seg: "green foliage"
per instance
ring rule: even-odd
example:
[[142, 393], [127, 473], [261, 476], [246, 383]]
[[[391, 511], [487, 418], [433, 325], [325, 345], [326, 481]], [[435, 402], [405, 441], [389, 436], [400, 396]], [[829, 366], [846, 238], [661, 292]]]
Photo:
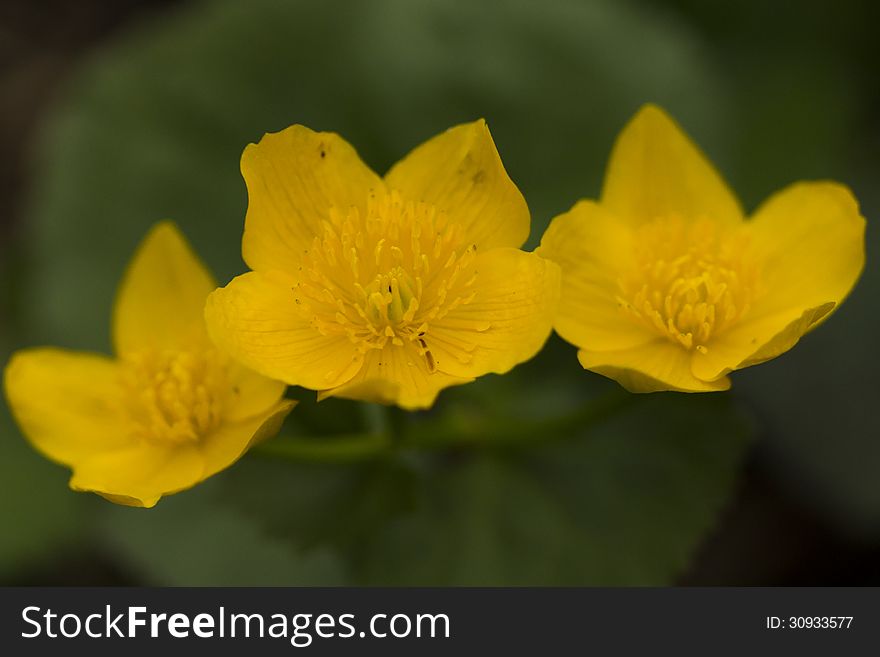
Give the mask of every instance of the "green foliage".
[[[0, 499], [0, 581], [20, 577], [30, 569], [35, 570], [60, 553], [69, 553], [80, 546], [83, 538], [82, 524], [86, 517], [81, 499], [70, 492], [66, 484], [67, 478], [62, 468], [46, 461], [29, 446], [15, 427], [4, 403], [0, 403], [0, 479], [4, 491]], [[5, 352], [0, 344], [0, 362], [6, 363]]]
[[[66, 484], [66, 477], [62, 468], [47, 461], [30, 447], [20, 434], [11, 417], [4, 398], [0, 394], [0, 480], [3, 492], [0, 496], [0, 581], [15, 580], [31, 569], [35, 571], [61, 553], [68, 553], [81, 547], [84, 532], [82, 526], [87, 517], [82, 499], [71, 494]], [[0, 321], [0, 339], [0, 366], [5, 366], [19, 330], [12, 313], [18, 302], [16, 286], [0, 286]], [[16, 280], [12, 272], [19, 271], [22, 264], [14, 252], [15, 244], [0, 244], [0, 282]]]
[[711, 527], [727, 496], [747, 441], [748, 430], [723, 398], [705, 398], [694, 403], [675, 395], [636, 399], [631, 409], [567, 439], [512, 454], [466, 455], [423, 478], [416, 510], [398, 518], [376, 534], [364, 576], [369, 583], [419, 584], [549, 585], [660, 585], [669, 583], [683, 570], [699, 538]]
[[[664, 584], [681, 572], [700, 538], [711, 528], [728, 495], [752, 432], [728, 397], [664, 395], [637, 397], [613, 390], [598, 401], [572, 400], [540, 418], [511, 417], [510, 408], [526, 408], [532, 392], [524, 384], [541, 365], [532, 361], [510, 376], [516, 380], [504, 402], [493, 409], [483, 405], [478, 426], [459, 423], [483, 391], [470, 396], [463, 387], [457, 398], [445, 400], [439, 417], [404, 416], [392, 436], [393, 448], [364, 463], [296, 465], [253, 456], [219, 478], [224, 500], [250, 517], [260, 518], [270, 535], [287, 540], [298, 549], [332, 544], [350, 565], [353, 581], [368, 584], [433, 585], [590, 584]], [[597, 386], [581, 383], [564, 369], [543, 383], [582, 394]]]
[[300, 553], [278, 540], [266, 536], [252, 519], [217, 505], [212, 498], [212, 485], [208, 483], [193, 492], [165, 500], [152, 512], [123, 507], [106, 508], [98, 528], [99, 534], [114, 553], [124, 556], [133, 572], [147, 584], [157, 586], [244, 586], [337, 585], [345, 583], [343, 566], [332, 553], [322, 548]]

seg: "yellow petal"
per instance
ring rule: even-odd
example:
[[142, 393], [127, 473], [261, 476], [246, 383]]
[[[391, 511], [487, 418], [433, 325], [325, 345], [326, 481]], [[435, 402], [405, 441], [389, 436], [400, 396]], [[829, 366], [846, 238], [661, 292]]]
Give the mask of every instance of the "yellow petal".
[[839, 304], [850, 292], [865, 266], [865, 220], [860, 214], [857, 202], [848, 188], [833, 182], [795, 183], [774, 195], [759, 208], [747, 224], [756, 258], [762, 263], [761, 282], [766, 293], [756, 302], [754, 316], [761, 317], [788, 306], [804, 309], [831, 301]]
[[699, 378], [710, 380], [726, 374], [732, 371], [767, 361], [791, 349], [802, 336], [833, 310], [835, 304], [831, 302], [807, 309], [794, 318], [790, 311], [770, 316], [760, 320], [746, 322], [713, 340], [704, 353], [695, 353], [692, 368], [693, 374]]
[[360, 368], [363, 359], [347, 336], [324, 336], [312, 324], [312, 318], [295, 303], [292, 288], [297, 282], [282, 271], [264, 273], [250, 272], [234, 279], [226, 287], [218, 289], [209, 296], [205, 310], [208, 332], [218, 347], [251, 369], [270, 378], [316, 390], [338, 386], [349, 380]]
[[491, 372], [503, 374], [514, 366], [531, 358], [541, 349], [549, 336], [559, 299], [560, 273], [557, 265], [533, 253], [528, 253], [512, 248], [497, 248], [481, 254], [475, 260], [476, 278], [472, 290], [476, 295], [471, 302], [458, 307], [440, 320], [430, 322], [425, 340], [437, 369], [457, 377], [472, 378]]
[[485, 121], [479, 120], [452, 128], [420, 145], [394, 166], [384, 178], [389, 187], [400, 190], [404, 197], [414, 201], [425, 201], [445, 211], [450, 221], [463, 226], [467, 240], [476, 244], [481, 251], [500, 246], [519, 247], [528, 239], [530, 219], [528, 207], [520, 192], [507, 175]]
[[677, 391], [686, 392], [703, 392], [728, 390], [731, 382], [725, 377], [709, 382], [696, 378], [691, 372], [691, 352], [664, 339], [659, 339], [654, 342], [632, 348], [615, 351], [597, 352], [582, 350], [578, 353], [579, 360], [584, 368], [615, 380], [631, 392]]
[[297, 402], [290, 400], [282, 400], [265, 409], [259, 414], [242, 421], [231, 423], [225, 423], [209, 436], [199, 445], [204, 461], [204, 479], [228, 467], [239, 459], [251, 446], [277, 435], [285, 418]]
[[746, 225], [755, 259], [760, 265], [760, 292], [747, 316], [739, 323], [710, 342], [708, 353], [694, 360], [694, 373], [701, 378], [711, 379], [730, 371], [768, 360], [790, 349], [802, 335], [827, 318], [847, 296], [860, 276], [865, 260], [865, 221], [851, 192], [842, 185], [828, 182], [797, 183], [776, 194], [763, 204]]
[[236, 462], [251, 446], [276, 434], [288, 413], [297, 403], [286, 400], [277, 403], [256, 416], [236, 423], [226, 423], [200, 442], [182, 445], [141, 442], [119, 449], [113, 449], [93, 454], [76, 464], [69, 484], [73, 490], [96, 493], [115, 503], [148, 508], [154, 506], [160, 498], [190, 488]]
[[168, 445], [140, 442], [127, 448], [97, 453], [76, 464], [69, 485], [74, 490], [84, 492], [95, 492], [117, 503], [148, 508], [154, 506], [162, 496], [190, 488], [204, 479], [204, 460], [196, 445]]
[[627, 125], [617, 138], [606, 172], [601, 198], [602, 205], [623, 219], [637, 223], [672, 214], [677, 214], [689, 218], [706, 217], [722, 222], [740, 222], [743, 213], [737, 200], [718, 173], [698, 148], [671, 117], [658, 107], [650, 104], [644, 106]]
[[117, 380], [117, 367], [111, 359], [98, 355], [66, 351], [52, 348], [22, 350], [13, 355], [4, 372], [4, 387], [9, 406], [24, 434], [37, 449], [54, 461], [70, 466], [99, 453], [131, 444], [121, 413], [120, 391]]
[[278, 269], [295, 273], [303, 251], [310, 247], [323, 222], [329, 218], [331, 206], [337, 208], [344, 214], [353, 206], [364, 212], [371, 190], [384, 190], [384, 182], [364, 164], [352, 146], [335, 133], [313, 131], [301, 125], [294, 125], [280, 132], [267, 134], [258, 143], [247, 146], [241, 158], [241, 170], [248, 189], [248, 203], [242, 247], [244, 259], [251, 269], [267, 270]]
[[382, 350], [374, 349], [367, 352], [362, 369], [345, 385], [319, 393], [319, 398], [336, 397], [387, 404], [396, 404], [408, 410], [426, 409], [432, 406], [440, 390], [450, 386], [468, 383], [474, 379], [451, 376], [441, 371], [432, 371], [427, 361], [410, 342], [398, 347], [389, 343]]
[[285, 383], [261, 375], [237, 363], [233, 363], [230, 368], [229, 379], [232, 387], [230, 399], [227, 403], [228, 407], [224, 414], [224, 420], [231, 422], [235, 422], [248, 419], [262, 414], [268, 409], [274, 406], [282, 397], [287, 387]]
[[206, 297], [216, 286], [214, 279], [195, 254], [175, 225], [170, 222], [163, 222], [156, 225], [145, 238], [132, 259], [118, 291], [113, 317], [113, 340], [117, 354], [124, 354], [146, 349], [178, 349], [193, 344], [203, 344], [205, 340], [203, 310]]
[[630, 268], [633, 250], [631, 229], [593, 201], [580, 201], [568, 212], [554, 218], [544, 235], [537, 253], [558, 263], [562, 271], [562, 292], [554, 327], [561, 337], [574, 345], [593, 351], [604, 351], [626, 349], [653, 341], [656, 337], [623, 313], [618, 300], [621, 272]]

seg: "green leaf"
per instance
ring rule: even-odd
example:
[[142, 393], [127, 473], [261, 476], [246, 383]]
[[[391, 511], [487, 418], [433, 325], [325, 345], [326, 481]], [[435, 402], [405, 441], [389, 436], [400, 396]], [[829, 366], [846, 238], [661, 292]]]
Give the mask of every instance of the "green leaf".
[[639, 399], [631, 409], [569, 439], [507, 455], [503, 453], [463, 455], [423, 479], [415, 512], [392, 519], [370, 542], [365, 582], [395, 585], [665, 585], [673, 582], [727, 500], [751, 432], [727, 398], [712, 395], [693, 399], [677, 395], [656, 395]]
[[[83, 525], [87, 520], [86, 501], [66, 487], [69, 474], [61, 467], [49, 462], [30, 446], [12, 421], [4, 400], [0, 405], [0, 476], [3, 492], [0, 499], [0, 581], [17, 580], [32, 570], [37, 569], [51, 559], [56, 559], [82, 549], [86, 537]], [[0, 364], [5, 365], [7, 358], [0, 344]]]
[[347, 464], [294, 463], [252, 455], [221, 477], [218, 483], [221, 499], [239, 512], [254, 519], [271, 535], [286, 540], [298, 549], [313, 549], [317, 546], [333, 546], [347, 552], [353, 562], [359, 561], [364, 543], [375, 529], [395, 516], [412, 510], [419, 475], [409, 463], [390, 458], [382, 458]]
[[212, 497], [213, 485], [205, 484], [197, 490], [163, 499], [156, 508], [148, 510], [107, 505], [102, 514], [99, 529], [115, 555], [147, 584], [162, 586], [282, 586], [337, 585], [346, 584], [345, 567], [329, 549], [294, 551], [287, 544], [269, 537], [247, 517], [216, 504]]
[[727, 396], [689, 397], [671, 394], [628, 398], [632, 403], [590, 428], [579, 428], [566, 435], [547, 435], [521, 447], [454, 449], [428, 452], [409, 450], [364, 463], [335, 466], [281, 463], [251, 457], [221, 479], [224, 499], [247, 516], [258, 518], [270, 533], [301, 549], [330, 544], [347, 556], [355, 582], [377, 585], [628, 585], [669, 584], [678, 575], [727, 500], [751, 436], [750, 428]]

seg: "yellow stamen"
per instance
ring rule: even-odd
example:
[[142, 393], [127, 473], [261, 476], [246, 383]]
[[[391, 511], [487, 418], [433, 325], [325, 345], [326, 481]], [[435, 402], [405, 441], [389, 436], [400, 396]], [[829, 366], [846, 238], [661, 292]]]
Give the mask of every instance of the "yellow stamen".
[[141, 439], [156, 442], [175, 443], [196, 442], [218, 427], [222, 418], [224, 395], [229, 392], [225, 360], [216, 352], [165, 351], [161, 352], [140, 352], [127, 355], [122, 360], [121, 386], [126, 413], [130, 420], [133, 435]]
[[745, 316], [751, 307], [760, 287], [758, 267], [750, 257], [747, 240], [740, 234], [725, 233], [717, 224], [706, 219], [689, 222], [678, 216], [673, 215], [656, 219], [638, 229], [634, 239], [634, 267], [620, 279], [618, 303], [634, 319], [686, 349], [707, 353], [711, 338], [720, 334]]
[[345, 335], [364, 353], [371, 349], [383, 349], [389, 342], [396, 346], [413, 345], [432, 370], [430, 326], [452, 310], [473, 300], [475, 247], [465, 242], [460, 227], [449, 223], [445, 214], [433, 205], [406, 201], [396, 191], [389, 194], [378, 193], [369, 199], [365, 214], [354, 207], [344, 211], [333, 207], [320, 235], [303, 255], [301, 280], [293, 289], [295, 303], [323, 335]]

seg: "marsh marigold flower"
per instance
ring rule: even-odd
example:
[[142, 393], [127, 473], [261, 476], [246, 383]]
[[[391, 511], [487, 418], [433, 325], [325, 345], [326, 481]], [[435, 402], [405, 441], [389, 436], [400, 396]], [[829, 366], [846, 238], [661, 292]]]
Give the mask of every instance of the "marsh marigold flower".
[[739, 203], [701, 152], [662, 110], [648, 104], [625, 127], [613, 149], [599, 202], [581, 201], [568, 212], [553, 219], [537, 252], [560, 263], [563, 273], [562, 297], [554, 329], [567, 341], [577, 346], [582, 367], [615, 379], [632, 392], [673, 390], [694, 392], [724, 390], [731, 386], [727, 373], [777, 357], [795, 345], [800, 337], [826, 319], [851, 291], [863, 268], [865, 222], [849, 189], [832, 182], [800, 182], [776, 193], [746, 220]]
[[27, 349], [14, 354], [5, 371], [5, 390], [12, 413], [30, 442], [50, 459], [72, 468], [71, 489], [92, 491], [120, 504], [151, 507], [163, 496], [186, 489], [234, 463], [255, 442], [274, 434], [294, 403], [282, 399], [285, 385], [250, 372], [217, 351], [207, 338], [203, 317], [204, 302], [216, 284], [172, 223], [160, 223], [151, 231], [136, 253], [118, 292], [112, 323], [115, 357], [50, 348]]
[[558, 300], [559, 272], [555, 264], [519, 249], [528, 236], [530, 219], [526, 203], [504, 169], [485, 122], [479, 121], [450, 129], [415, 149], [382, 179], [361, 161], [353, 148], [336, 134], [315, 132], [298, 124], [245, 148], [240, 166], [250, 195], [243, 239], [243, 257], [252, 270], [211, 295], [205, 310], [210, 333], [220, 347], [263, 375], [335, 396], [397, 404], [408, 409], [430, 407], [441, 388], [470, 381], [488, 372], [503, 373], [535, 354], [547, 339]]

